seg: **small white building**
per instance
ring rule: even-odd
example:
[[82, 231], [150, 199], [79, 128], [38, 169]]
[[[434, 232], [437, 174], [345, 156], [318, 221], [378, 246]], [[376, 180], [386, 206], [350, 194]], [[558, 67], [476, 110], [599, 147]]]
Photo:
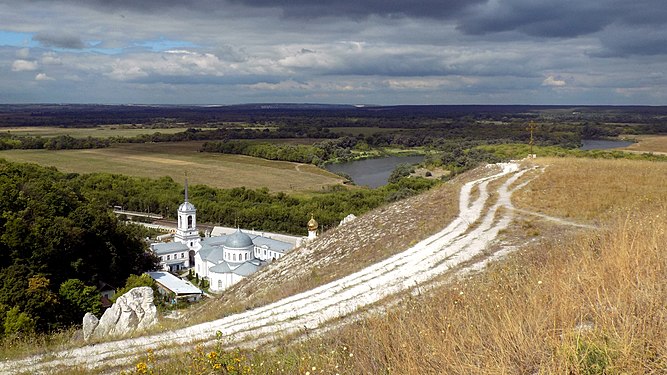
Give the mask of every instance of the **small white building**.
[[200, 300], [203, 294], [202, 291], [187, 281], [179, 278], [168, 272], [155, 271], [157, 272], [146, 272], [150, 277], [154, 279], [158, 287], [159, 292], [164, 295], [173, 295], [173, 302], [181, 301], [196, 302]]

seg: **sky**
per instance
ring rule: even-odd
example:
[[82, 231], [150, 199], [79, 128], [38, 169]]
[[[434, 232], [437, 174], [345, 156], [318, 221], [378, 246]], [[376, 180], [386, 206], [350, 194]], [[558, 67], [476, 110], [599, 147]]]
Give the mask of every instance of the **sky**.
[[0, 0], [0, 103], [196, 104], [201, 105], [260, 103], [405, 104], [534, 104], [667, 105], [667, 5], [661, 0], [277, 0]]

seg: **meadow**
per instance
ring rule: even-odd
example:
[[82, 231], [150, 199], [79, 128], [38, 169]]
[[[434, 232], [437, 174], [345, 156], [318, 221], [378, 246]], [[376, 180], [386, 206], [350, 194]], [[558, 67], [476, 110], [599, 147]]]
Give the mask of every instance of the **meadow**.
[[[88, 137], [99, 138], [122, 137], [136, 137], [136, 136], [156, 133], [171, 134], [182, 132], [188, 129], [188, 126], [166, 127], [147, 127], [132, 125], [99, 125], [94, 127], [65, 127], [39, 126], [6, 127], [0, 128], [0, 132], [8, 133], [20, 136], [31, 136], [49, 138], [63, 135], [67, 135], [76, 138], [84, 138]], [[203, 130], [213, 129], [215, 128], [199, 128]]]
[[623, 149], [626, 150], [636, 152], [648, 152], [663, 153], [667, 153], [667, 135], [642, 135], [640, 136], [633, 136], [638, 142], [629, 146]]
[[26, 162], [55, 167], [63, 172], [84, 173], [102, 172], [157, 179], [163, 176], [168, 176], [177, 181], [183, 180], [187, 170], [189, 181], [193, 184], [202, 184], [219, 188], [230, 188], [244, 186], [252, 189], [266, 187], [271, 191], [292, 192], [306, 192], [319, 191], [332, 185], [342, 184], [343, 178], [312, 165], [262, 159], [239, 155], [228, 155], [198, 152], [203, 142], [180, 142], [175, 143], [115, 144], [108, 148], [98, 149], [49, 151], [50, 150], [6, 150], [0, 152], [0, 158], [16, 162]]

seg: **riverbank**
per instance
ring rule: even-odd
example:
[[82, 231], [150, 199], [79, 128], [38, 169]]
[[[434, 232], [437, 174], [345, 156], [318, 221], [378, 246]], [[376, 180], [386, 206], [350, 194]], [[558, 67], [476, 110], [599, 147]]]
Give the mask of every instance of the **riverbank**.
[[423, 147], [407, 148], [400, 148], [384, 147], [382, 148], [374, 148], [366, 150], [351, 150], [352, 156], [347, 158], [333, 158], [325, 161], [319, 166], [326, 169], [327, 166], [334, 164], [338, 164], [369, 159], [373, 159], [396, 156], [396, 157], [411, 156], [425, 156], [434, 152]]

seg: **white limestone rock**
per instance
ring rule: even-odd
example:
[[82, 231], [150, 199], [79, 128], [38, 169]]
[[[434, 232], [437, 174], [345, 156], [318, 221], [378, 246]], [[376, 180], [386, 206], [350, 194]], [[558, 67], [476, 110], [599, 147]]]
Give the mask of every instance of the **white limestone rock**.
[[91, 337], [94, 331], [97, 327], [99, 323], [98, 319], [93, 313], [87, 312], [83, 319], [83, 337], [85, 341], [88, 341]]
[[157, 322], [157, 310], [153, 302], [154, 298], [153, 291], [150, 287], [138, 287], [132, 289], [118, 298], [110, 308], [106, 310], [91, 334], [86, 338], [84, 325], [84, 339], [99, 338], [110, 336], [121, 336], [126, 335], [138, 330], [143, 330], [152, 326]]
[[356, 216], [353, 214], [348, 214], [344, 219], [340, 221], [339, 226], [341, 226], [356, 219]]

